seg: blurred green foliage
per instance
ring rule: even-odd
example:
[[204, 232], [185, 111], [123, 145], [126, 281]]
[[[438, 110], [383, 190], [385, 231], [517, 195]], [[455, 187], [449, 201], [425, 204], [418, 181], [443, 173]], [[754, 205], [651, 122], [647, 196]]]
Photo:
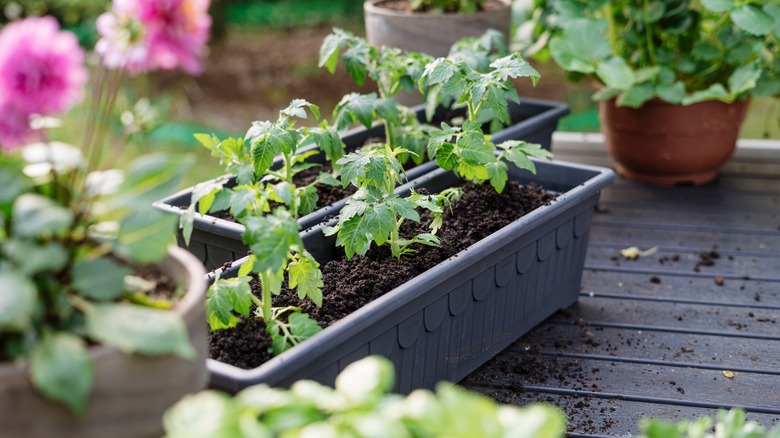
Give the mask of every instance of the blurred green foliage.
[[77, 35], [81, 44], [86, 47], [91, 47], [97, 41], [97, 34], [95, 28], [95, 20], [101, 13], [105, 11], [111, 0], [0, 0], [0, 23], [5, 23], [21, 17], [49, 15], [56, 17], [63, 27], [72, 31]]
[[224, 4], [227, 23], [241, 26], [256, 27], [289, 28], [304, 26], [337, 24], [347, 21], [362, 19], [362, 1], [350, 0], [253, 0], [219, 0]]

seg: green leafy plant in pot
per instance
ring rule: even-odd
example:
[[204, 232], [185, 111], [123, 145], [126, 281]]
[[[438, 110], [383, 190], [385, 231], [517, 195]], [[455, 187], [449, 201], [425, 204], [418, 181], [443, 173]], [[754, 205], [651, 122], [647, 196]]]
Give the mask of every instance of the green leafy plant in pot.
[[575, 80], [587, 78], [598, 85], [594, 98], [600, 102], [600, 115], [608, 149], [616, 162], [618, 172], [632, 179], [650, 183], [669, 185], [684, 183], [702, 184], [712, 180], [733, 151], [751, 96], [780, 96], [780, 4], [765, 0], [730, 1], [726, 0], [616, 1], [592, 1], [570, 0], [547, 2], [537, 1], [537, 33], [546, 53]]
[[[174, 247], [175, 219], [154, 210], [151, 202], [175, 188], [193, 160], [159, 153], [137, 158], [122, 171], [109, 169], [121, 155], [121, 143], [108, 155], [104, 149], [123, 75], [181, 66], [197, 73], [209, 30], [208, 1], [181, 1], [178, 7], [145, 16], [140, 12], [151, 5], [142, 1], [133, 3], [121, 2], [99, 19], [101, 65], [97, 68], [81, 148], [49, 139], [59, 121], [51, 117], [69, 110], [80, 100], [88, 78], [84, 52], [73, 34], [61, 30], [53, 17], [33, 17], [8, 24], [0, 33], [0, 105], [2, 112], [0, 170], [0, 423], [7, 436], [122, 437], [151, 436], [161, 431], [161, 413], [182, 395], [203, 388], [207, 381], [204, 296], [206, 287], [203, 267], [191, 255]], [[160, 28], [160, 22], [179, 24]]]

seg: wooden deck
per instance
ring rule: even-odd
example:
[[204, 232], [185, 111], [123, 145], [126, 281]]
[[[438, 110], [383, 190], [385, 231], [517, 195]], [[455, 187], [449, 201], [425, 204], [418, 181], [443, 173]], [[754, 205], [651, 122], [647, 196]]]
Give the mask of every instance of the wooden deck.
[[[520, 405], [540, 401], [556, 404], [568, 414], [570, 436], [629, 436], [638, 434], [638, 420], [649, 415], [677, 419], [715, 414], [718, 407], [744, 406], [750, 418], [768, 426], [780, 421], [780, 142], [744, 141], [715, 183], [701, 187], [656, 188], [617, 178], [615, 184], [604, 191], [593, 222], [579, 303], [556, 314], [492, 360], [501, 372], [492, 372], [483, 366], [460, 384], [493, 397], [502, 402]], [[558, 160], [611, 166], [597, 135], [556, 134], [553, 150]], [[632, 261], [621, 256], [621, 249], [635, 246], [641, 249], [657, 248], [657, 252]]]

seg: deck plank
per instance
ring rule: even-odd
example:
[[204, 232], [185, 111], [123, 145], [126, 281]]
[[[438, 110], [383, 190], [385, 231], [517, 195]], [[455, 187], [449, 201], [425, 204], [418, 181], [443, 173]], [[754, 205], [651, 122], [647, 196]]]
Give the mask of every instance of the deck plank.
[[[552, 316], [460, 383], [505, 403], [520, 405], [540, 401], [559, 405], [569, 415], [569, 434], [574, 437], [619, 437], [637, 435], [641, 417], [658, 416], [676, 420], [714, 414], [718, 407], [744, 406], [750, 417], [769, 427], [780, 420], [780, 153], [763, 145], [756, 149], [740, 147], [714, 183], [700, 187], [657, 188], [618, 177], [614, 185], [605, 189], [593, 220], [580, 297], [576, 304]], [[613, 164], [592, 135], [584, 135], [584, 146], [571, 134], [553, 147], [557, 159], [606, 166]], [[633, 260], [624, 259], [619, 250], [633, 246], [658, 249], [656, 253]], [[712, 264], [701, 264], [713, 250], [717, 255]], [[734, 377], [729, 379], [722, 371], [733, 371]]]

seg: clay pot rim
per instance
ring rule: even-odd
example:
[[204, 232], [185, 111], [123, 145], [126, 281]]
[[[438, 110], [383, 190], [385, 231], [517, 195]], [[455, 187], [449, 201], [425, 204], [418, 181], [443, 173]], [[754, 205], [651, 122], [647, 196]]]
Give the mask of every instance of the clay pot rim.
[[[183, 318], [194, 311], [197, 306], [202, 306], [205, 299], [204, 293], [207, 287], [205, 267], [194, 255], [183, 249], [176, 246], [169, 246], [168, 254], [159, 264], [161, 269], [167, 274], [185, 283], [186, 292], [171, 310]], [[93, 361], [103, 356], [120, 351], [115, 347], [99, 344], [88, 348], [89, 356]], [[23, 369], [26, 374], [28, 365], [15, 362], [4, 361], [0, 363], [0, 375], [16, 373]], [[180, 279], [178, 272], [183, 272]]]
[[477, 16], [492, 14], [504, 14], [511, 9], [511, 0], [497, 0], [504, 4], [504, 8], [488, 11], [469, 12], [465, 13], [459, 12], [439, 14], [435, 14], [427, 12], [402, 12], [377, 6], [377, 4], [387, 0], [366, 0], [364, 3], [364, 11], [372, 14], [396, 17], [401, 17], [417, 19], [424, 19], [434, 17], [447, 17], [448, 20], [469, 20]]

